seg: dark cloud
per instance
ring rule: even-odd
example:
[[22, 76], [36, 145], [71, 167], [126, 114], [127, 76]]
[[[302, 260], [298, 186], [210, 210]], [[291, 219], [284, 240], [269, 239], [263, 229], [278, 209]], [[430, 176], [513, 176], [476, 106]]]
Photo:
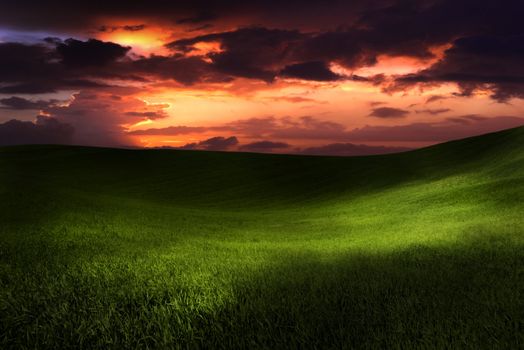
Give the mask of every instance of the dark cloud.
[[214, 69], [226, 74], [234, 76], [272, 81], [287, 61], [288, 52], [291, 43], [305, 36], [297, 31], [270, 29], [260, 27], [250, 27], [227, 32], [204, 35], [188, 39], [178, 40], [165, 45], [174, 50], [186, 53], [193, 50], [195, 44], [202, 42], [219, 42], [223, 51], [208, 54]]
[[265, 22], [277, 26], [282, 26], [293, 23], [297, 24], [307, 22], [313, 23], [323, 21], [326, 26], [333, 26], [334, 16], [336, 24], [341, 24], [355, 18], [357, 11], [379, 5], [370, 5], [368, 1], [356, 0], [351, 2], [335, 0], [290, 0], [284, 1], [262, 0], [252, 0], [248, 2], [241, 0], [224, 0], [220, 1], [206, 0], [182, 1], [151, 0], [147, 2], [135, 1], [114, 0], [83, 2], [72, 3], [66, 0], [49, 0], [44, 2], [33, 0], [17, 0], [16, 4], [11, 2], [3, 2], [0, 14], [0, 21], [6, 26], [18, 28], [35, 29], [81, 30], [98, 24], [101, 18], [130, 19], [140, 18], [148, 21], [169, 24], [177, 23], [181, 25], [188, 25], [210, 21], [232, 20], [236, 22], [247, 20], [253, 23]]
[[49, 107], [59, 102], [59, 101], [55, 99], [47, 100], [38, 100], [34, 101], [19, 97], [13, 95], [12, 97], [0, 99], [0, 108], [10, 109], [17, 110], [38, 110]]
[[105, 42], [94, 39], [90, 39], [86, 41], [82, 41], [70, 38], [57, 45], [56, 50], [65, 65], [76, 67], [96, 66], [105, 65], [124, 57], [131, 48], [122, 46], [111, 42]]
[[451, 48], [445, 51], [444, 58], [429, 68], [413, 74], [405, 75], [396, 79], [396, 84], [393, 88], [398, 90], [417, 84], [426, 84], [448, 82], [457, 83], [461, 90], [460, 96], [469, 96], [478, 89], [487, 89], [491, 91], [491, 96], [496, 100], [502, 102], [514, 97], [520, 98], [524, 97], [524, 68], [521, 63], [524, 59], [524, 35], [500, 36], [479, 36], [463, 37], [455, 40]]
[[213, 65], [205, 61], [199, 57], [184, 57], [179, 55], [165, 56], [153, 55], [149, 57], [122, 64], [118, 67], [113, 67], [113, 72], [123, 76], [131, 74], [135, 74], [167, 80], [173, 80], [186, 85], [202, 82], [228, 82], [232, 79], [223, 73], [217, 71]]
[[296, 78], [305, 80], [324, 81], [333, 81], [338, 80], [342, 77], [330, 70], [329, 66], [324, 62], [318, 61], [309, 62], [299, 63], [287, 66], [279, 74], [285, 77]]
[[373, 146], [359, 144], [345, 143], [335, 143], [316, 147], [305, 148], [299, 152], [302, 154], [311, 155], [334, 156], [361, 156], [394, 153], [402, 152], [410, 150], [409, 148], [399, 147]]
[[397, 108], [389, 107], [376, 107], [378, 108], [373, 108], [369, 116], [386, 119], [393, 118], [403, 118], [407, 116], [410, 112], [409, 111]]
[[130, 49], [113, 43], [95, 40], [81, 41], [70, 39], [63, 42], [58, 39], [50, 39], [44, 44], [0, 43], [0, 94], [40, 94], [68, 90], [116, 87], [111, 81], [117, 80], [132, 81], [146, 83], [151, 79], [172, 80], [186, 85], [201, 82], [227, 82], [231, 79], [218, 71], [210, 64], [199, 57], [184, 57], [179, 55], [140, 57], [134, 60], [128, 58], [122, 60]]
[[[518, 43], [512, 37], [521, 33], [521, 29], [517, 24], [518, 14], [524, 14], [524, 5], [516, 1], [506, 1], [496, 5], [492, 2], [467, 0], [459, 2], [449, 0], [427, 1], [398, 1], [383, 2], [365, 7], [348, 23], [339, 23], [337, 30], [301, 32], [290, 30], [270, 30], [263, 27], [244, 28], [228, 32], [216, 33], [172, 42], [169, 47], [186, 52], [199, 42], [220, 41], [224, 52], [211, 54], [217, 68], [228, 74], [271, 81], [278, 73], [275, 69], [279, 67], [284, 74], [310, 80], [333, 80], [338, 78], [327, 68], [329, 63], [336, 63], [349, 68], [355, 68], [374, 65], [379, 55], [408, 56], [425, 59], [434, 57], [431, 47], [450, 43], [458, 37], [453, 48], [447, 51], [446, 56], [453, 56], [451, 67], [446, 64], [438, 66], [435, 72], [429, 71], [424, 74], [399, 78], [398, 83], [411, 84], [422, 82], [439, 82], [450, 81], [457, 82], [463, 86], [479, 83], [505, 83], [509, 85], [494, 91], [494, 97], [500, 100], [506, 99], [510, 96], [519, 96], [518, 86], [523, 80], [510, 74], [495, 74], [503, 67], [499, 63], [512, 56], [516, 62], [521, 60]], [[475, 55], [486, 57], [499, 66], [491, 75], [479, 75], [475, 67], [480, 68], [489, 61], [478, 60]], [[452, 69], [463, 57], [463, 62], [473, 62], [473, 67], [459, 67]], [[506, 43], [489, 42], [488, 37], [498, 37]], [[302, 7], [311, 10], [316, 7], [309, 2]], [[509, 71], [519, 67], [513, 64]], [[332, 18], [338, 17], [331, 13]]]
[[264, 80], [269, 82], [278, 76], [291, 77], [307, 80], [326, 81], [331, 81], [343, 78], [351, 79], [355, 81], [376, 82], [376, 77], [364, 77], [356, 76], [342, 77], [330, 70], [329, 63], [334, 62], [353, 68], [376, 63], [376, 52], [370, 53], [355, 44], [360, 39], [353, 32], [344, 31], [317, 33], [306, 33], [295, 30], [271, 29], [263, 27], [247, 27], [232, 31], [203, 35], [174, 41], [166, 45], [170, 49], [184, 54], [195, 50], [195, 45], [204, 42], [219, 42], [221, 46], [221, 51], [208, 54], [208, 58], [212, 60], [213, 67], [224, 74], [240, 77]]
[[[39, 94], [56, 92], [60, 90], [69, 90], [87, 88], [104, 88], [111, 85], [94, 79], [114, 76], [114, 71], [98, 65], [104, 63], [108, 63], [110, 59], [119, 57], [123, 50], [128, 50], [116, 44], [96, 41], [96, 43], [74, 41], [74, 43], [70, 42], [71, 46], [53, 39], [44, 44], [0, 43], [0, 94]], [[86, 69], [79, 69], [78, 65], [82, 66], [86, 64], [93, 67]], [[65, 61], [75, 67], [67, 66], [61, 62]], [[94, 52], [88, 53], [92, 47]], [[62, 53], [58, 52], [61, 47]]]
[[35, 122], [12, 120], [6, 122], [0, 125], [0, 146], [10, 145], [31, 144], [70, 144], [73, 139], [74, 129], [71, 125], [63, 123], [53, 118], [42, 116], [38, 116]]
[[40, 77], [36, 77], [38, 80], [33, 81], [26, 83], [8, 85], [0, 88], [0, 93], [5, 94], [39, 94], [52, 93], [65, 90], [86, 89], [94, 88], [101, 89], [108, 88], [113, 86], [107, 84], [85, 79], [66, 79], [62, 80], [58, 79], [54, 80], [44, 81], [39, 80]]
[[221, 151], [226, 150], [238, 145], [239, 141], [235, 136], [224, 138], [226, 137], [217, 136], [219, 137], [214, 137], [197, 143], [193, 143], [187, 144], [179, 148], [183, 149], [198, 150]]
[[[482, 87], [490, 88], [494, 98], [502, 102], [514, 97], [522, 97], [524, 80], [520, 63], [522, 59], [522, 29], [517, 23], [524, 11], [524, 4], [518, 1], [506, 0], [500, 2], [466, 0], [462, 1], [442, 0], [324, 1], [317, 0], [284, 2], [227, 0], [222, 2], [200, 1], [185, 3], [156, 0], [148, 3], [113, 1], [75, 4], [74, 11], [70, 2], [58, 0], [43, 3], [33, 0], [20, 0], [13, 6], [9, 1], [1, 7], [0, 22], [16, 27], [37, 27], [44, 30], [57, 27], [80, 29], [85, 32], [93, 23], [99, 23], [101, 18], [132, 19], [141, 23], [156, 23], [174, 26], [231, 22], [227, 27], [241, 26], [236, 29], [176, 40], [167, 45], [175, 54], [164, 56], [134, 57], [134, 61], [122, 60], [130, 49], [117, 44], [91, 39], [87, 41], [51, 39], [44, 45], [23, 46], [12, 44], [4, 58], [0, 47], [0, 74], [3, 92], [21, 92], [36, 93], [62, 90], [72, 86], [71, 81], [92, 81], [98, 79], [120, 79], [147, 82], [149, 78], [172, 80], [186, 85], [202, 82], [223, 82], [239, 77], [271, 82], [280, 75], [308, 80], [329, 81], [343, 78], [375, 84], [383, 84], [385, 77], [380, 75], [372, 77], [356, 76], [341, 77], [328, 68], [335, 63], [351, 70], [374, 65], [380, 55], [409, 56], [423, 59], [434, 58], [431, 47], [455, 42], [446, 53], [444, 59], [425, 71], [400, 77], [389, 90], [400, 89], [417, 84], [451, 82], [460, 84], [463, 97]], [[222, 50], [195, 57], [195, 45], [204, 42], [218, 42]], [[135, 31], [142, 30], [146, 24], [101, 27], [105, 31], [122, 30]]]
[[256, 152], [272, 152], [278, 150], [288, 149], [291, 145], [287, 143], [283, 142], [278, 142], [270, 141], [264, 140], [266, 141], [261, 141], [245, 144], [239, 147], [239, 151]]
[[[140, 19], [144, 23], [157, 23], [165, 25], [183, 25], [229, 23], [226, 27], [253, 25], [270, 29], [255, 31], [240, 30], [211, 34], [211, 37], [199, 36], [199, 40], [221, 40], [228, 54], [217, 56], [217, 65], [228, 71], [233, 68], [236, 61], [242, 64], [235, 76], [252, 76], [268, 79], [266, 66], [283, 61], [282, 54], [293, 58], [292, 62], [284, 59], [286, 65], [311, 61], [336, 62], [348, 67], [354, 67], [375, 64], [377, 55], [384, 54], [428, 58], [433, 56], [429, 48], [436, 45], [449, 43], [455, 38], [492, 35], [506, 37], [520, 34], [522, 30], [518, 20], [524, 13], [524, 4], [517, 0], [490, 1], [486, 0], [411, 0], [345, 1], [335, 0], [279, 1], [255, 0], [251, 1], [231, 0], [218, 1], [200, 0], [190, 2], [155, 0], [131, 3], [123, 0], [111, 0], [100, 2], [78, 2], [74, 4], [65, 0], [38, 1], [34, 0], [20, 0], [1, 4], [0, 21], [4, 26], [45, 30], [55, 29], [81, 31], [100, 22], [100, 18], [114, 18], [118, 20]], [[280, 28], [279, 32], [296, 32], [295, 38], [285, 38], [278, 32], [279, 42], [267, 42], [267, 34]], [[272, 58], [264, 64], [253, 62], [255, 50], [263, 58]], [[244, 51], [248, 57], [238, 57]]]
[[0, 83], [15, 83], [18, 85], [25, 85], [27, 80], [35, 80], [44, 81], [52, 78], [59, 74], [59, 67], [55, 64], [50, 64], [51, 60], [56, 57], [52, 49], [45, 45], [41, 44], [28, 45], [19, 43], [0, 42]]

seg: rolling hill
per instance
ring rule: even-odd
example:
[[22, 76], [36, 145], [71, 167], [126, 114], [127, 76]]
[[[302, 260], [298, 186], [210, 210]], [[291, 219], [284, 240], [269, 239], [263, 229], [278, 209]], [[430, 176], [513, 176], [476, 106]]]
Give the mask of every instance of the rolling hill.
[[162, 150], [134, 150], [45, 145], [0, 147], [0, 347], [7, 348], [470, 348], [519, 348], [524, 341], [524, 127], [396, 154], [364, 157], [327, 157]]

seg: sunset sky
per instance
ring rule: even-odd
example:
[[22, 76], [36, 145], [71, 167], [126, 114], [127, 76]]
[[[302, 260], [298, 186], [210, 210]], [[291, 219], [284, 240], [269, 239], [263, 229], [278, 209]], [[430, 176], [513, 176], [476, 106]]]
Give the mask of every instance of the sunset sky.
[[51, 143], [119, 147], [171, 147], [191, 149], [341, 155], [387, 153], [524, 125], [524, 30], [520, 20], [524, 17], [524, 1], [423, 0], [335, 1], [324, 0], [262, 1], [219, 0], [175, 1], [72, 1], [0, 0], [0, 144]]

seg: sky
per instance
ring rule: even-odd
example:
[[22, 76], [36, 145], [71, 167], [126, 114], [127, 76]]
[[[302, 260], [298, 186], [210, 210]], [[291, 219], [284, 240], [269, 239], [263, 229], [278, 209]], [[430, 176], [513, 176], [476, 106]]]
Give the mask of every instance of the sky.
[[254, 0], [132, 1], [0, 0], [0, 145], [31, 144], [71, 144], [108, 147], [165, 147], [182, 149], [332, 155], [364, 155], [396, 152], [513, 127], [524, 125], [524, 28], [520, 22], [524, 15], [524, 2], [515, 0], [376, 0], [294, 0], [288, 1]]

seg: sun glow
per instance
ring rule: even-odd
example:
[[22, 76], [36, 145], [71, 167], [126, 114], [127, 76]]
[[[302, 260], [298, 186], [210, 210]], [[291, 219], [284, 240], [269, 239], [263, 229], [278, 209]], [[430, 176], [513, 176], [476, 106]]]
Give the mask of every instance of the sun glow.
[[124, 29], [125, 25], [115, 27], [116, 29], [106, 32], [101, 33], [98, 38], [102, 40], [114, 42], [124, 46], [131, 46], [134, 53], [142, 55], [155, 54], [160, 55], [169, 54], [169, 50], [164, 46], [170, 39], [170, 34], [160, 28], [144, 26], [144, 29], [131, 31]]
[[144, 120], [129, 126], [129, 127], [127, 128], [132, 129], [142, 126], [153, 124], [153, 121], [151, 119], [148, 119]]

